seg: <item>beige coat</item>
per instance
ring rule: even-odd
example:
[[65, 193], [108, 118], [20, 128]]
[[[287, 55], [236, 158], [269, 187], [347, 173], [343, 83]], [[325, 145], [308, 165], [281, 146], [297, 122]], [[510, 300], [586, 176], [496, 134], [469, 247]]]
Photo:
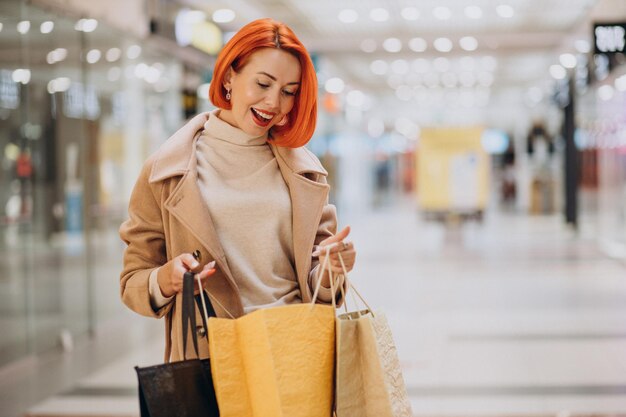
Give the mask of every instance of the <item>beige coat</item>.
[[[196, 116], [164, 143], [157, 152], [146, 161], [134, 188], [129, 205], [129, 219], [120, 226], [120, 236], [127, 245], [124, 255], [124, 266], [121, 276], [121, 298], [128, 307], [141, 315], [157, 318], [165, 317], [165, 335], [166, 339], [165, 360], [182, 360], [183, 345], [180, 313], [182, 298], [179, 293], [175, 300], [157, 311], [152, 310], [148, 288], [150, 273], [174, 257], [199, 250], [201, 265], [215, 260], [217, 272], [210, 277], [206, 289], [236, 318], [244, 313], [238, 288], [229, 268], [222, 248], [197, 184], [195, 141], [207, 120], [208, 112]], [[335, 233], [337, 226], [335, 206], [328, 204], [327, 173], [313, 154], [305, 148], [292, 149], [270, 145], [290, 192], [293, 214], [293, 240], [296, 272], [303, 302], [310, 302], [312, 297], [309, 285], [310, 277], [317, 271], [318, 261], [311, 256], [313, 246]], [[199, 338], [200, 358], [208, 357], [206, 338]], [[218, 317], [228, 317], [227, 313], [218, 305], [213, 303]], [[192, 344], [188, 342], [186, 359], [194, 357]], [[197, 311], [197, 323], [203, 323]]]

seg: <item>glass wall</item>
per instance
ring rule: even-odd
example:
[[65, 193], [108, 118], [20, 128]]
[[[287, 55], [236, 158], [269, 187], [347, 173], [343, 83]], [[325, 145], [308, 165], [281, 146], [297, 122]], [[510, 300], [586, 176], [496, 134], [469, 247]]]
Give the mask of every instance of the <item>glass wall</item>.
[[116, 233], [125, 216], [128, 196], [143, 162], [183, 121], [179, 88], [181, 68], [174, 60], [93, 20], [82, 20], [59, 16], [30, 6], [25, 1], [4, 0], [0, 5], [0, 207], [0, 365], [65, 344], [93, 332], [101, 325], [123, 313], [119, 300], [118, 283], [123, 246]]
[[626, 64], [613, 69], [612, 73], [581, 98], [577, 116], [578, 120], [577, 145], [584, 151], [581, 163], [581, 179], [583, 184], [597, 185], [596, 220], [597, 232], [601, 242], [609, 252], [618, 257], [626, 257]]

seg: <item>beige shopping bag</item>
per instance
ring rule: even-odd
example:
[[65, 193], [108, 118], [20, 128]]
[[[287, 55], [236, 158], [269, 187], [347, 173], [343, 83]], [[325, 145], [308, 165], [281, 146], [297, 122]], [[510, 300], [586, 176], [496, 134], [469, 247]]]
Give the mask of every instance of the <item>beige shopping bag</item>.
[[221, 417], [330, 417], [333, 407], [335, 340], [335, 307], [312, 303], [285, 306], [258, 310], [237, 319], [209, 318], [209, 345], [213, 380]]
[[[367, 308], [366, 310], [347, 312], [338, 316], [336, 320], [336, 406], [336, 417], [411, 417], [412, 413], [395, 345], [390, 328], [383, 312], [373, 312], [351, 283], [349, 284], [352, 294], [357, 294]], [[344, 266], [344, 275], [347, 275]]]

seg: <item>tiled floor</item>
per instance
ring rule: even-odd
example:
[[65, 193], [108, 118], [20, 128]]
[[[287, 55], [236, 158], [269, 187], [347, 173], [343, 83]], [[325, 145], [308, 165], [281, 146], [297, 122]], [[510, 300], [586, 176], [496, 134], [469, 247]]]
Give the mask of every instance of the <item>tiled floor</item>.
[[[560, 216], [538, 217], [491, 213], [482, 224], [442, 225], [422, 222], [412, 204], [403, 204], [357, 215], [345, 214], [342, 219], [353, 226], [353, 238], [358, 250], [358, 262], [351, 278], [374, 308], [384, 309], [394, 332], [415, 416], [523, 416], [626, 415], [626, 266], [603, 255], [592, 241], [578, 236], [563, 225]], [[0, 373], [0, 417], [15, 417], [28, 408], [31, 416], [138, 416], [134, 365], [158, 363], [161, 359], [161, 336], [159, 323], [130, 315], [122, 323], [113, 324], [109, 332], [86, 344], [82, 342], [72, 354], [58, 355]]]

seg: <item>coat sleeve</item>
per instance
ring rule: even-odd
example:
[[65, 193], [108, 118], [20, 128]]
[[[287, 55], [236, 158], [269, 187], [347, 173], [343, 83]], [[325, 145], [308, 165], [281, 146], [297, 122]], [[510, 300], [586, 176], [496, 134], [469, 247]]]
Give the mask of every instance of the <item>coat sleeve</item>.
[[149, 279], [151, 272], [167, 262], [167, 256], [160, 195], [162, 188], [162, 183], [150, 184], [149, 180], [152, 164], [150, 159], [144, 165], [131, 195], [129, 206], [129, 218], [121, 225], [119, 230], [120, 236], [127, 246], [124, 252], [123, 265], [120, 281], [121, 298], [124, 304], [137, 313], [148, 317], [161, 318], [170, 310], [173, 303], [168, 304], [157, 310], [152, 308], [149, 290]]
[[[324, 206], [314, 242], [314, 246], [318, 245], [325, 239], [334, 235], [337, 231], [337, 220], [336, 207], [327, 201]], [[317, 257], [312, 258], [311, 269], [309, 276], [309, 285], [311, 294], [314, 294], [319, 278], [319, 270], [321, 266]], [[332, 300], [331, 289], [320, 286], [317, 303], [331, 304]], [[344, 295], [347, 290], [347, 279], [340, 277], [338, 283], [344, 287]], [[338, 306], [342, 304], [343, 298], [340, 291], [336, 296], [336, 302]], [[326, 177], [321, 175], [317, 178], [319, 183], [327, 184]]]

